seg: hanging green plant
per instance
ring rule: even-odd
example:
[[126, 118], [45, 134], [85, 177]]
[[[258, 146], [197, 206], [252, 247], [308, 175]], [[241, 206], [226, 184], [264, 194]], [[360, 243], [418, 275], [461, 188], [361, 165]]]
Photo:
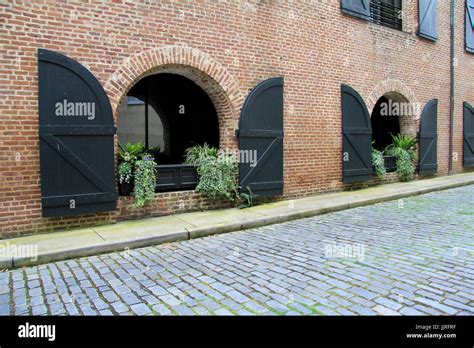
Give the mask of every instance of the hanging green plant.
[[157, 179], [156, 164], [153, 157], [145, 157], [142, 159], [137, 161], [135, 166], [134, 177], [134, 188], [133, 192], [134, 202], [134, 206], [138, 207], [142, 207], [152, 202], [155, 197], [156, 179]]
[[232, 156], [227, 154], [219, 154], [216, 148], [205, 145], [197, 145], [187, 149], [185, 153], [185, 163], [195, 165], [199, 177], [199, 181], [196, 187], [196, 192], [201, 192], [212, 199], [218, 199], [225, 198], [230, 200], [234, 200], [238, 194], [238, 186], [236, 180], [238, 172], [238, 164]]
[[123, 162], [118, 165], [118, 170], [119, 182], [120, 184], [125, 183], [131, 183], [133, 178], [133, 169], [134, 165], [132, 163], [128, 162]]
[[385, 176], [386, 172], [385, 163], [383, 155], [383, 152], [378, 150], [374, 148], [372, 148], [372, 163], [376, 176], [381, 179]]
[[230, 200], [234, 200], [238, 192], [238, 187], [236, 181], [237, 170], [238, 168], [236, 161], [228, 155], [221, 155], [216, 158], [210, 157], [205, 161], [200, 164], [197, 168], [197, 170], [199, 177], [199, 182], [196, 188], [197, 191], [205, 194], [212, 199], [226, 198]]
[[397, 169], [396, 170], [400, 180], [403, 181], [408, 181], [412, 179], [415, 170], [415, 166], [414, 165], [411, 157], [407, 151], [402, 150], [398, 153], [396, 161], [396, 165]]

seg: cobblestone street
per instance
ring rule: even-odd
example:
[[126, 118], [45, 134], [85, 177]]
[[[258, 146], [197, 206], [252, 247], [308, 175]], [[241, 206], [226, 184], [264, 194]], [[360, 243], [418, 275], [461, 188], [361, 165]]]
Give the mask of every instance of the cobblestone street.
[[186, 241], [24, 268], [0, 273], [0, 315], [122, 315], [126, 314], [151, 315], [237, 314], [316, 315], [474, 315], [474, 185], [388, 202], [265, 227]]

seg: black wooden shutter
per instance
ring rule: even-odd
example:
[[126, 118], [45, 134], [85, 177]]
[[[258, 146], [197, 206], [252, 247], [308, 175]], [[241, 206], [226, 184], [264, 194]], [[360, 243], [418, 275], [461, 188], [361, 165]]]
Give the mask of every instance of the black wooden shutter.
[[463, 104], [463, 161], [464, 167], [469, 168], [474, 168], [474, 109], [469, 103], [465, 102]]
[[418, 135], [419, 147], [419, 174], [434, 174], [437, 169], [437, 120], [438, 100], [436, 99], [432, 99], [426, 104], [421, 115], [420, 126], [420, 131]]
[[[237, 134], [239, 138], [240, 162], [239, 169], [240, 185], [244, 191], [249, 187], [254, 194], [261, 196], [283, 195], [283, 78], [275, 77], [264, 81], [257, 85], [248, 95], [242, 108]], [[256, 161], [252, 162], [244, 159], [252, 159], [255, 155]]]
[[350, 183], [364, 181], [372, 178], [373, 174], [371, 154], [371, 148], [372, 132], [370, 118], [367, 108], [361, 96], [353, 89], [346, 85], [341, 85], [342, 111], [343, 151], [343, 183]]
[[77, 62], [61, 54], [39, 48], [38, 55], [39, 114], [40, 156], [42, 211], [44, 217], [75, 215], [115, 210], [117, 197], [115, 189], [114, 160], [114, 138], [115, 130], [112, 111], [108, 98], [100, 83], [87, 69]]
[[465, 47], [468, 52], [474, 53], [474, 0], [466, 0], [466, 4], [465, 25]]
[[367, 20], [371, 19], [370, 18], [370, 1], [368, 0], [341, 0], [341, 8], [342, 12], [350, 15], [353, 16]]
[[438, 32], [438, 0], [419, 0], [418, 5], [418, 12], [419, 22], [418, 35], [424, 38], [436, 41], [439, 37]]

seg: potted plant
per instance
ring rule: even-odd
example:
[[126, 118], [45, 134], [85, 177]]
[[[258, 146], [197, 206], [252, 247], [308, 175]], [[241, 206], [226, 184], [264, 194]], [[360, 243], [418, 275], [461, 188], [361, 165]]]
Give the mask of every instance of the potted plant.
[[156, 182], [157, 178], [156, 165], [154, 157], [149, 154], [140, 142], [134, 144], [128, 143], [124, 146], [119, 143], [119, 156], [118, 175], [120, 186], [120, 195], [133, 195], [134, 199], [134, 205], [138, 207], [142, 207], [152, 201], [155, 195]]
[[417, 157], [415, 145], [416, 145], [416, 140], [414, 137], [406, 136], [400, 134], [396, 135], [392, 135], [392, 144], [387, 146], [384, 152], [388, 154], [396, 157], [396, 171], [401, 181], [407, 181], [412, 179], [415, 171], [415, 167], [414, 162]]
[[142, 154], [146, 151], [140, 142], [133, 144], [127, 143], [123, 147], [119, 142], [119, 157], [118, 172], [118, 176], [120, 187], [120, 195], [130, 195], [133, 190], [133, 176], [136, 162], [139, 160], [141, 154]]

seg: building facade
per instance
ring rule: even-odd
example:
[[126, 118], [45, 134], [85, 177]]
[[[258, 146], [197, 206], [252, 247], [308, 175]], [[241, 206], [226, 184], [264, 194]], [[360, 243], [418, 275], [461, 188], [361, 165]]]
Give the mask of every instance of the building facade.
[[[402, 134], [416, 136], [420, 133], [425, 106], [432, 107], [425, 134], [429, 139], [426, 151], [433, 157], [435, 166], [427, 171], [429, 175], [446, 175], [470, 170], [470, 156], [474, 149], [472, 118], [474, 62], [474, 5], [473, 1], [423, 0], [374, 1], [370, 0], [269, 1], [265, 0], [193, 1], [166, 0], [46, 1], [10, 1], [0, 3], [0, 78], [2, 86], [0, 109], [0, 237], [5, 238], [60, 229], [115, 222], [125, 219], [220, 207], [223, 202], [213, 202], [191, 189], [163, 190], [147, 208], [133, 208], [130, 196], [119, 196], [113, 210], [97, 212], [84, 210], [82, 214], [45, 214], [46, 200], [41, 188], [49, 181], [58, 182], [47, 168], [41, 148], [61, 139], [61, 134], [48, 142], [39, 129], [46, 129], [40, 118], [51, 90], [60, 90], [71, 81], [53, 73], [55, 67], [78, 63], [84, 70], [94, 91], [104, 90], [113, 120], [100, 128], [112, 138], [112, 153], [99, 153], [104, 163], [115, 163], [122, 129], [119, 116], [130, 98], [145, 100], [144, 93], [160, 93], [161, 98], [146, 97], [156, 114], [165, 115], [173, 106], [180, 107], [179, 96], [196, 96], [183, 104], [203, 117], [210, 117], [208, 123], [184, 118], [177, 120], [160, 116], [160, 129], [150, 132], [162, 136], [158, 142], [165, 148], [177, 138], [190, 143], [212, 128], [215, 116], [216, 131], [210, 136], [220, 149], [235, 151], [239, 149], [239, 131], [244, 108], [251, 108], [249, 96], [260, 88], [280, 88], [284, 98], [279, 97], [277, 89], [262, 106], [255, 102], [253, 113], [278, 112], [272, 109], [281, 102], [283, 128], [270, 131], [281, 144], [281, 180], [281, 186], [271, 186], [280, 198], [293, 198], [346, 188], [354, 182], [370, 182], [372, 175], [365, 170], [357, 180], [346, 180], [353, 167], [345, 167], [346, 155], [362, 155], [357, 147], [371, 142], [371, 123], [349, 127], [353, 114], [361, 119], [381, 112], [381, 97], [389, 106], [406, 104], [409, 108], [394, 124]], [[109, 176], [106, 184], [118, 189], [116, 179]], [[176, 105], [160, 104], [160, 100], [172, 100], [177, 95]], [[107, 107], [100, 104], [96, 114], [107, 114]], [[118, 127], [118, 136], [107, 129]], [[454, 31], [450, 27], [451, 13]], [[263, 162], [258, 168], [266, 170]]]

